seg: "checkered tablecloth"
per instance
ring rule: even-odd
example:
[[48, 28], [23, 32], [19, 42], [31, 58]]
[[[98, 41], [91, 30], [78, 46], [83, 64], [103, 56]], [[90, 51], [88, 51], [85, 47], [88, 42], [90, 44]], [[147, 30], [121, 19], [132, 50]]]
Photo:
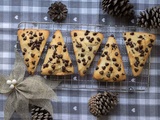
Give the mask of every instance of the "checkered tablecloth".
[[[0, 0], [0, 73], [9, 74], [13, 66], [15, 56], [14, 53], [14, 46], [16, 43], [17, 35], [16, 37], [18, 23], [22, 21], [31, 21], [48, 22], [52, 22], [47, 15], [48, 7], [55, 1], [49, 0]], [[119, 103], [115, 110], [114, 110], [107, 116], [101, 118], [99, 119], [106, 120], [160, 120], [160, 79], [159, 81], [160, 74], [159, 68], [160, 62], [160, 38], [157, 34], [157, 40], [155, 45], [152, 50], [151, 56], [150, 75], [150, 84], [149, 91], [145, 92], [137, 93], [121, 93], [118, 95]], [[62, 90], [58, 89], [56, 92], [59, 99], [58, 103], [53, 101], [54, 111], [54, 120], [96, 120], [96, 118], [91, 115], [88, 110], [87, 103], [90, 97], [99, 91], [85, 90], [74, 90], [70, 89], [66, 90]], [[122, 25], [124, 21], [121, 22], [103, 13], [101, 9], [100, 0], [61, 0], [68, 8], [68, 16], [65, 22], [68, 23], [87, 23], [94, 24], [117, 25]], [[160, 2], [159, 0], [129, 0], [134, 4], [136, 13], [137, 15], [140, 11], [153, 6], [157, 6]], [[3, 110], [6, 97], [4, 95], [0, 95], [0, 120], [4, 120], [4, 114]], [[14, 115], [13, 119], [18, 120], [17, 115]], [[133, 23], [128, 23], [131, 25]]]

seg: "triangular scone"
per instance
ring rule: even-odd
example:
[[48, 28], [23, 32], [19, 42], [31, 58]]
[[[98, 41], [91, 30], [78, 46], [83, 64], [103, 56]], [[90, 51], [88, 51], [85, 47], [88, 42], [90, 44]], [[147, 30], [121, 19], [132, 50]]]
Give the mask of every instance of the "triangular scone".
[[93, 32], [86, 30], [87, 31], [83, 30], [74, 30], [72, 31], [71, 32], [72, 41], [73, 45], [74, 51], [75, 54], [78, 67], [78, 69], [80, 76], [84, 76], [87, 72], [87, 70], [90, 66], [91, 62], [92, 62], [97, 51], [98, 50], [101, 43], [103, 39], [103, 34], [97, 32]]
[[74, 69], [72, 63], [67, 49], [64, 41], [63, 38], [61, 31], [58, 30], [54, 33], [53, 38], [49, 46], [44, 62], [41, 69], [41, 74], [44, 75], [69, 75], [74, 73]]
[[24, 57], [24, 61], [27, 67], [27, 72], [28, 70], [29, 74], [34, 74], [35, 71], [41, 55], [47, 40], [49, 35], [49, 31], [48, 30], [36, 29], [19, 29], [17, 34], [18, 36], [18, 40], [19, 38], [22, 53]]
[[126, 74], [124, 68], [124, 67], [122, 59], [118, 46], [114, 37], [112, 36], [111, 35], [108, 39], [108, 40], [104, 48], [100, 58], [98, 62], [97, 66], [94, 72], [93, 77], [94, 79], [99, 80], [110, 82], [117, 82], [122, 81], [126, 79]]
[[151, 50], [154, 43], [156, 39], [156, 36], [152, 34], [139, 32], [125, 32], [123, 35], [126, 46], [127, 51], [130, 63], [131, 68], [132, 70], [133, 76], [138, 76], [140, 75], [147, 60], [149, 55], [150, 55]]

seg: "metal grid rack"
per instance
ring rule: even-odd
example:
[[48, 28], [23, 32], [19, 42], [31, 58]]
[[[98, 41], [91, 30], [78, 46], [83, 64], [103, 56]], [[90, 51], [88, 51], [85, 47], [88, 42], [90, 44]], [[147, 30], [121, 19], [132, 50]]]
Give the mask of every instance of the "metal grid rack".
[[[75, 70], [75, 72], [73, 75], [63, 76], [47, 76], [47, 79], [54, 80], [62, 80], [62, 81], [61, 85], [57, 88], [62, 89], [86, 89], [103, 91], [106, 90], [116, 92], [134, 92], [147, 91], [149, 87], [149, 82], [150, 78], [149, 74], [150, 66], [149, 58], [148, 60], [144, 67], [143, 71], [139, 77], [133, 77], [132, 74], [128, 58], [122, 35], [123, 32], [132, 31], [142, 31], [140, 30], [142, 29], [131, 26], [126, 26], [128, 27], [122, 26], [114, 26], [94, 25], [66, 23], [60, 24], [61, 23], [43, 22], [22, 22], [18, 24], [18, 29], [32, 28], [37, 29], [46, 29], [50, 31], [50, 35], [44, 51], [41, 57], [39, 64], [37, 68], [37, 73], [35, 74], [40, 74], [40, 69], [44, 59], [47, 49], [48, 44], [49, 44], [52, 39], [52, 37], [53, 33], [57, 30], [61, 30], [62, 33], [67, 47]], [[95, 80], [92, 78], [93, 72], [97, 64], [98, 59], [99, 59], [104, 46], [107, 40], [107, 37], [111, 35], [112, 33], [115, 37], [117, 42], [121, 53], [124, 64], [127, 77], [126, 81], [118, 82], [114, 83], [102, 82]], [[92, 63], [90, 67], [86, 76], [82, 77], [79, 76], [75, 59], [75, 56], [73, 50], [71, 38], [70, 33], [71, 30], [88, 30], [103, 33], [104, 37], [104, 39]], [[20, 49], [19, 43], [17, 39], [17, 47], [19, 51]]]

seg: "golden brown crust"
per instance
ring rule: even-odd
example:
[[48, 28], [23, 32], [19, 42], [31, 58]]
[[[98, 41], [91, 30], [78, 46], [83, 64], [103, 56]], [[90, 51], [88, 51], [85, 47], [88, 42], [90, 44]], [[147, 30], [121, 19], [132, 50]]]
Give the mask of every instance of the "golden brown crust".
[[63, 38], [62, 34], [60, 30], [58, 30], [54, 33], [53, 38], [49, 46], [44, 62], [41, 69], [41, 74], [46, 75], [69, 75], [74, 73], [74, 69], [72, 63], [67, 49], [64, 41]]
[[156, 36], [152, 34], [140, 32], [125, 32], [123, 35], [125, 42], [128, 55], [130, 63], [131, 68], [132, 70], [133, 76], [139, 76], [141, 73], [143, 69], [143, 67], [145, 64], [150, 54], [152, 47], [153, 46], [156, 39]]
[[98, 50], [101, 43], [103, 39], [103, 34], [97, 32], [93, 32], [86, 30], [87, 31], [83, 30], [74, 30], [72, 31], [71, 32], [72, 41], [73, 45], [74, 51], [75, 54], [78, 67], [78, 69], [80, 76], [84, 76], [87, 72], [88, 68], [89, 68], [91, 63], [93, 60], [95, 55]]
[[126, 79], [126, 74], [125, 72], [123, 63], [121, 55], [116, 41], [114, 37], [112, 36], [113, 37], [109, 37], [107, 42], [104, 48], [100, 58], [97, 65], [95, 72], [94, 70], [93, 78], [97, 80], [100, 80], [110, 82], [117, 82], [122, 81]]
[[47, 40], [49, 35], [49, 31], [48, 30], [36, 29], [19, 29], [17, 33], [19, 42], [20, 42], [21, 50], [24, 57], [24, 61], [27, 67], [27, 71], [31, 74], [34, 74], [35, 71], [41, 55]]

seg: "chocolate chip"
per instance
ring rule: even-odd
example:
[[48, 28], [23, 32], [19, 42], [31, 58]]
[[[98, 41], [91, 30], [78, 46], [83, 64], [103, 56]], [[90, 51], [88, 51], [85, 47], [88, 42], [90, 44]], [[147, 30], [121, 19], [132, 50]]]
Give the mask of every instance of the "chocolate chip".
[[118, 52], [115, 52], [115, 56], [118, 56]]
[[57, 43], [58, 45], [62, 45], [62, 43], [60, 42]]
[[91, 60], [91, 58], [92, 57], [88, 56], [88, 60]]
[[94, 31], [93, 36], [95, 36], [99, 33], [95, 32]]
[[121, 71], [121, 69], [122, 68], [118, 67], [118, 71]]
[[123, 34], [126, 35], [126, 33]]
[[35, 67], [32, 67], [32, 69], [35, 69]]
[[97, 66], [96, 69], [97, 70], [100, 68]]
[[145, 65], [142, 63], [139, 65], [142, 67]]
[[123, 38], [126, 42], [127, 38], [126, 37]]
[[150, 39], [150, 42], [153, 43], [155, 41], [152, 39]]
[[86, 31], [84, 35], [85, 35], [85, 36], [89, 34], [91, 32], [87, 30]]
[[112, 66], [111, 68], [110, 66], [109, 71], [111, 71], [112, 73], [113, 69]]
[[76, 46], [77, 48], [81, 48], [82, 46], [82, 44], [77, 44]]
[[23, 39], [25, 41], [27, 39], [26, 35]]
[[89, 51], [92, 51], [92, 47], [88, 47]]
[[110, 63], [105, 63], [105, 66], [108, 66], [109, 64]]
[[134, 65], [136, 67], [138, 67], [138, 62], [135, 62]]
[[90, 36], [87, 36], [86, 39], [90, 40]]
[[113, 76], [113, 81], [117, 81], [118, 80], [114, 77]]
[[27, 62], [30, 60], [27, 58], [24, 60]]
[[134, 68], [134, 71], [136, 72], [140, 71], [136, 68]]
[[86, 70], [85, 71], [84, 69], [83, 74], [86, 74]]
[[72, 65], [74, 64], [70, 63], [70, 67], [74, 66]]
[[85, 38], [80, 38], [80, 41], [83, 41], [84, 39]]
[[63, 52], [66, 52], [66, 49], [63, 49]]
[[74, 33], [74, 37], [78, 36], [77, 35], [77, 33]]
[[82, 52], [85, 52], [85, 50], [86, 49], [82, 48]]
[[62, 66], [62, 72], [65, 72], [66, 70], [65, 66]]
[[116, 61], [116, 58], [112, 58], [112, 61]]
[[109, 78], [110, 78], [110, 74], [109, 72], [106, 76]]
[[141, 35], [137, 38], [142, 38], [143, 40], [143, 36]]
[[37, 36], [36, 32], [33, 36], [36, 37], [37, 37]]
[[108, 48], [110, 44], [106, 44], [106, 45]]
[[117, 67], [120, 65], [117, 63], [113, 64]]
[[104, 71], [102, 71], [98, 72], [102, 75], [104, 74]]
[[48, 67], [49, 65], [48, 64], [44, 64], [43, 67], [44, 68]]
[[112, 35], [111, 33], [110, 37], [114, 37], [113, 33]]
[[30, 35], [29, 39], [33, 39], [35, 37], [31, 36]]
[[85, 62], [82, 64], [85, 66], [88, 64]]
[[60, 60], [58, 59], [55, 61], [58, 63], [60, 63]]
[[54, 71], [55, 67], [55, 66], [53, 65], [51, 66]]
[[141, 51], [143, 49], [143, 45], [140, 45], [139, 48]]
[[28, 33], [32, 35], [34, 33], [31, 31]]
[[49, 61], [52, 61], [54, 59], [50, 58], [49, 57]]
[[85, 62], [86, 61], [84, 57], [82, 60], [82, 62]]
[[95, 56], [97, 51], [95, 50], [94, 50], [93, 53]]
[[106, 68], [106, 66], [102, 66], [102, 69], [105, 70]]
[[134, 49], [137, 51], [139, 51], [139, 48], [137, 47]]
[[146, 47], [145, 52], [148, 52], [148, 48], [147, 49]]
[[42, 41], [45, 40], [41, 37], [40, 36], [39, 41]]
[[25, 52], [27, 52], [27, 49], [25, 48], [22, 50]]
[[116, 77], [119, 78], [119, 74], [117, 74]]
[[108, 52], [106, 51], [103, 53], [106, 55], [108, 55]]
[[44, 34], [40, 32], [39, 35], [40, 36], [42, 36]]
[[55, 36], [55, 35], [53, 35], [52, 37], [54, 40]]
[[25, 52], [21, 53], [24, 55], [25, 55]]
[[81, 53], [81, 57], [84, 57], [86, 55], [82, 54]]
[[111, 60], [109, 56], [106, 57], [106, 58], [109, 62]]
[[151, 48], [153, 46], [151, 42], [149, 45], [148, 43], [148, 47]]
[[79, 63], [81, 63], [81, 60], [79, 59], [76, 61]]
[[35, 65], [36, 61], [32, 61], [32, 64]]
[[102, 53], [101, 57], [105, 57], [104, 53], [103, 55]]
[[128, 42], [131, 41], [131, 37], [130, 39], [129, 37]]
[[27, 63], [26, 66], [29, 67], [29, 63]]
[[142, 40], [138, 40], [137, 43], [140, 44], [141, 44]]
[[25, 33], [24, 33], [20, 36], [24, 37], [25, 35]]
[[31, 54], [32, 59], [35, 55], [36, 54], [31, 53]]
[[131, 32], [130, 35], [134, 35], [134, 32]]
[[97, 38], [97, 41], [100, 42], [102, 40], [99, 38]]
[[48, 72], [51, 76], [52, 72], [50, 69]]

